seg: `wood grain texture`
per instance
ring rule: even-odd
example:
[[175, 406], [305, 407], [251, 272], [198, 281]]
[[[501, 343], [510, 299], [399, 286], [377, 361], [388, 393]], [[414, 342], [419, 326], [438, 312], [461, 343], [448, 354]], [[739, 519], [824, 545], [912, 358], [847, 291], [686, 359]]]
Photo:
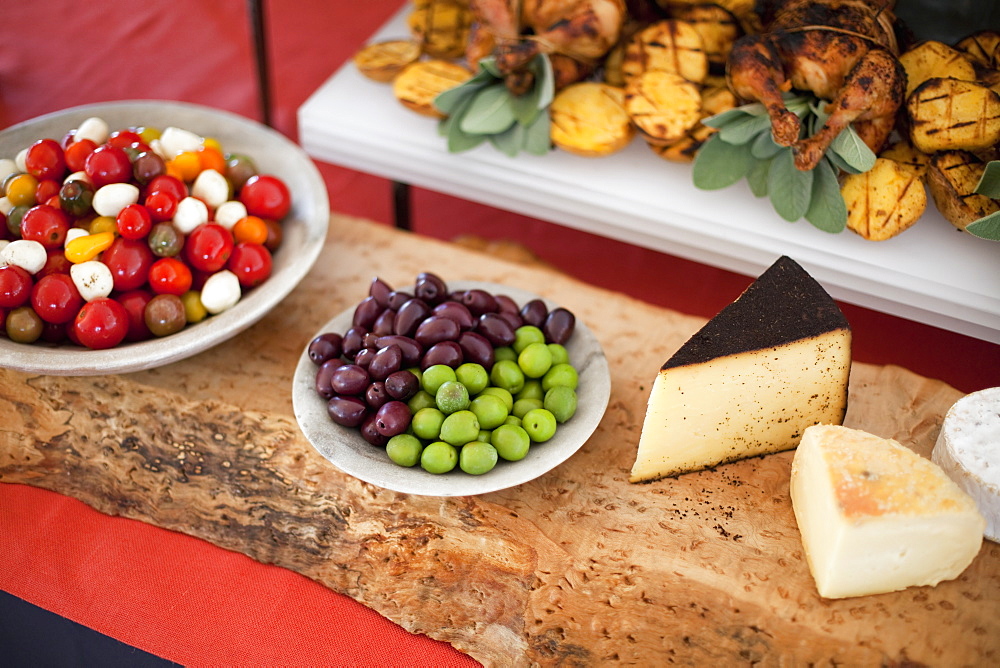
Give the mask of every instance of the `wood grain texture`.
[[[834, 601], [819, 599], [805, 563], [788, 493], [790, 451], [647, 484], [628, 484], [650, 385], [660, 364], [704, 322], [592, 288], [540, 267], [507, 262], [354, 219], [335, 216], [324, 253], [302, 285], [267, 317], [238, 337], [198, 356], [155, 370], [113, 377], [45, 377], [0, 370], [0, 482], [32, 484], [78, 498], [103, 512], [134, 518], [186, 533], [306, 575], [369, 606], [412, 631], [443, 640], [488, 665], [709, 664], [995, 665], [1000, 659], [1000, 546], [987, 541], [972, 566], [956, 581], [884, 595]], [[291, 380], [299, 353], [324, 321], [360, 300], [375, 275], [402, 288], [422, 270], [434, 270], [448, 280], [478, 280], [509, 284], [542, 293], [576, 312], [602, 342], [611, 368], [613, 394], [597, 433], [571, 460], [529, 484], [479, 497], [427, 499], [384, 491], [342, 474], [315, 452], [296, 427], [291, 404]], [[961, 393], [899, 368], [854, 364], [847, 424], [902, 442], [928, 456], [945, 412]]]

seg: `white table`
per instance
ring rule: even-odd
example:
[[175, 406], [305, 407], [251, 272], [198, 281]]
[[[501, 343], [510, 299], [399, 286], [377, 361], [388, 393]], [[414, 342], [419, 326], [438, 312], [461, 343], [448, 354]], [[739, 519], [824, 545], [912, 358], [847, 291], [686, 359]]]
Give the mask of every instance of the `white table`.
[[[837, 299], [1000, 344], [1000, 243], [984, 241], [954, 230], [929, 202], [928, 211], [915, 226], [888, 242], [869, 242], [848, 231], [834, 236], [820, 231], [803, 221], [788, 224], [774, 213], [768, 200], [755, 199], [744, 183], [717, 192], [700, 191], [691, 184], [691, 166], [665, 162], [637, 139], [621, 153], [601, 158], [581, 158], [555, 149], [549, 155], [506, 157], [487, 144], [463, 154], [450, 154], [436, 131], [436, 122], [403, 108], [393, 97], [391, 86], [367, 80], [349, 62], [318, 89], [299, 109], [299, 142], [314, 158], [705, 263], [756, 277], [781, 254], [799, 261]], [[407, 38], [406, 6], [370, 40]]]

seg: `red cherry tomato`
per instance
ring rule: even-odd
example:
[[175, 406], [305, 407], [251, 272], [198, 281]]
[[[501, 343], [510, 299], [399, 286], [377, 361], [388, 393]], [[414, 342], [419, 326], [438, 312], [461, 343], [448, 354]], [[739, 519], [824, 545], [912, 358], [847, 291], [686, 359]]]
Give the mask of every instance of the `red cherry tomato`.
[[183, 181], [173, 176], [166, 174], [162, 174], [151, 179], [147, 185], [146, 190], [147, 194], [162, 192], [169, 193], [178, 202], [188, 196], [188, 190]]
[[72, 320], [83, 305], [84, 301], [72, 279], [68, 274], [53, 274], [42, 277], [32, 288], [31, 303], [32, 307], [41, 319], [47, 323], [64, 324]]
[[84, 138], [77, 141], [73, 141], [66, 147], [64, 155], [68, 169], [73, 172], [84, 171], [86, 158], [97, 148], [97, 144], [92, 140]]
[[149, 233], [152, 227], [152, 218], [150, 213], [144, 206], [137, 204], [131, 204], [123, 208], [118, 214], [116, 218], [116, 226], [121, 236], [128, 239], [144, 239]]
[[291, 204], [290, 192], [284, 182], [276, 177], [268, 175], [254, 175], [249, 178], [240, 191], [239, 199], [246, 207], [248, 213], [266, 219], [281, 220], [288, 214]]
[[132, 175], [132, 167], [128, 156], [123, 149], [105, 144], [98, 147], [86, 157], [84, 164], [84, 170], [96, 189], [111, 183], [129, 182]]
[[184, 247], [184, 254], [190, 265], [195, 269], [205, 272], [214, 272], [223, 268], [229, 259], [233, 249], [234, 243], [232, 233], [221, 225], [214, 223], [207, 223], [197, 226], [187, 237]]
[[35, 194], [36, 202], [45, 203], [54, 196], [58, 196], [61, 187], [61, 183], [54, 179], [40, 179]]
[[139, 134], [129, 130], [117, 130], [110, 133], [107, 144], [123, 149], [129, 147], [135, 143], [143, 143], [142, 139]]
[[120, 291], [127, 291], [141, 287], [147, 282], [150, 268], [155, 260], [154, 255], [144, 240], [135, 240], [118, 237], [112, 243], [102, 254], [101, 259], [111, 271], [114, 281], [114, 289]]
[[69, 217], [60, 208], [45, 204], [39, 204], [26, 211], [21, 222], [20, 229], [22, 238], [39, 242], [47, 249], [53, 249], [62, 247], [65, 241], [66, 235], [70, 227]]
[[45, 276], [52, 274], [69, 274], [72, 263], [66, 258], [64, 249], [60, 248], [47, 249], [47, 259], [45, 264], [42, 269], [35, 274], [36, 281]]
[[193, 278], [190, 268], [182, 261], [174, 257], [165, 257], [155, 261], [149, 270], [149, 286], [155, 294], [171, 294], [180, 296], [191, 289]]
[[129, 316], [124, 306], [117, 301], [111, 298], [104, 297], [95, 299], [86, 303], [81, 307], [73, 321], [73, 333], [70, 338], [75, 337], [80, 344], [92, 349], [105, 349], [113, 347], [122, 342], [129, 329]]
[[0, 266], [0, 308], [13, 309], [26, 304], [30, 298], [32, 287], [32, 276], [21, 267], [14, 265]]
[[154, 222], [166, 222], [172, 220], [176, 212], [179, 200], [172, 194], [166, 191], [158, 191], [149, 193], [145, 199], [144, 204]]
[[66, 165], [63, 148], [54, 139], [42, 139], [35, 142], [29, 147], [25, 156], [25, 166], [28, 172], [39, 179], [60, 179], [65, 175]]
[[129, 328], [124, 340], [132, 342], [149, 339], [152, 335], [145, 323], [144, 314], [146, 306], [153, 297], [152, 293], [147, 290], [141, 288], [119, 294], [116, 298], [126, 310], [129, 321]]
[[270, 276], [272, 269], [272, 259], [271, 254], [263, 245], [250, 242], [241, 242], [234, 247], [232, 254], [226, 267], [236, 275], [241, 285], [245, 287], [253, 287], [260, 284]]

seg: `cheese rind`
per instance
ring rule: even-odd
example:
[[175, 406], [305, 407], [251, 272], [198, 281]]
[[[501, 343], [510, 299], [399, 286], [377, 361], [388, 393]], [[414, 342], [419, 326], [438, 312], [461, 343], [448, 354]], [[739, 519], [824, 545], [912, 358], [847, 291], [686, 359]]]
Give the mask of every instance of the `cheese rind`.
[[737, 299], [697, 332], [664, 364], [653, 383], [630, 480], [636, 482], [677, 475], [749, 457], [795, 448], [805, 428], [818, 423], [841, 423], [847, 408], [847, 389], [851, 363], [851, 333], [846, 320], [831, 297], [801, 267], [788, 258], [780, 258]]
[[947, 412], [931, 457], [957, 485], [971, 496], [986, 520], [985, 537], [996, 542], [1000, 542], [1000, 387], [983, 390], [967, 395], [956, 402]]
[[979, 553], [985, 521], [970, 498], [938, 466], [895, 441], [837, 425], [809, 426], [794, 455], [790, 484], [793, 509], [799, 527], [807, 561], [820, 595], [826, 598], [842, 598], [897, 591], [913, 586], [930, 585], [958, 577]]

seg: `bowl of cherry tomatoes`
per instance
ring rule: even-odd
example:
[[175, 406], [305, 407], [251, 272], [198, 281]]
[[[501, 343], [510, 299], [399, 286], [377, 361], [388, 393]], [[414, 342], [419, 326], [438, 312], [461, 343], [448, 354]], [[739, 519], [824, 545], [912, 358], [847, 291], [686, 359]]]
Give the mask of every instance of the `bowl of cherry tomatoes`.
[[228, 112], [186, 103], [148, 100], [116, 102], [76, 107], [18, 124], [0, 132], [0, 332], [0, 366], [22, 371], [62, 375], [91, 375], [133, 372], [178, 361], [217, 345], [255, 324], [294, 289], [313, 265], [323, 245], [329, 223], [329, 204], [324, 181], [306, 153], [283, 135], [256, 122]]

